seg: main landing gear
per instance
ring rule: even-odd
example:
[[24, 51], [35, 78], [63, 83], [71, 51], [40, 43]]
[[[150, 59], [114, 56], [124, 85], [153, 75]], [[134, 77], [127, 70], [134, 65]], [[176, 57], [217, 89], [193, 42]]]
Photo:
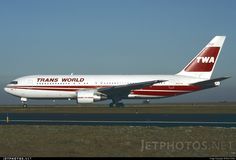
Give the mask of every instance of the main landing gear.
[[115, 107], [124, 107], [125, 106], [124, 103], [115, 103], [113, 102], [109, 104], [109, 106], [110, 108]]
[[122, 98], [118, 96], [119, 97], [112, 97], [111, 99], [112, 101], [109, 105], [110, 108], [115, 107], [124, 107], [125, 106], [124, 103], [118, 102], [122, 100]]
[[27, 98], [22, 97], [21, 99], [22, 105], [23, 103], [23, 108], [27, 108], [28, 106], [26, 102], [27, 102]]

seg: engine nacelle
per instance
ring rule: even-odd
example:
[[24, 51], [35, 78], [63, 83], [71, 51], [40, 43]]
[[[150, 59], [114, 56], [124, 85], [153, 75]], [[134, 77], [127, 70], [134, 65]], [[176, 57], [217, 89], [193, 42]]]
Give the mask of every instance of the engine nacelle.
[[77, 103], [92, 103], [98, 101], [104, 100], [107, 98], [105, 97], [104, 96], [100, 94], [100, 95], [95, 91], [97, 90], [81, 90], [83, 91], [78, 91], [77, 94]]

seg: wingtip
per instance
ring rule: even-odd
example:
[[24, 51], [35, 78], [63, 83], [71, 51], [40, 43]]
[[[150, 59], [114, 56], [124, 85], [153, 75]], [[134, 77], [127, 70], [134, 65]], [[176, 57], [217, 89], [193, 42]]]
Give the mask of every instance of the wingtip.
[[231, 76], [226, 76], [223, 78], [227, 79], [231, 78]]

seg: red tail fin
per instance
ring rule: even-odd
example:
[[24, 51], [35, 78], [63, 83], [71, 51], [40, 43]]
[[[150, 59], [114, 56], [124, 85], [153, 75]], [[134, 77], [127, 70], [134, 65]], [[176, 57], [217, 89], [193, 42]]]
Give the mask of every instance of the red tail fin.
[[225, 39], [225, 36], [216, 36], [203, 48], [201, 52], [199, 52], [197, 56], [180, 72], [179, 71], [178, 75], [192, 76], [194, 77], [210, 79], [219, 55]]

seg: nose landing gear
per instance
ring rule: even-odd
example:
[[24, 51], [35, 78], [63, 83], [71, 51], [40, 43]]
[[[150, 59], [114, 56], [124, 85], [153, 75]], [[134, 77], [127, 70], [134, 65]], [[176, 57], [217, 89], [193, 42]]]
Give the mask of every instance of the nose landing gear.
[[23, 108], [27, 108], [27, 104], [26, 101], [27, 103], [27, 98], [22, 97], [21, 99], [22, 105], [23, 103]]

